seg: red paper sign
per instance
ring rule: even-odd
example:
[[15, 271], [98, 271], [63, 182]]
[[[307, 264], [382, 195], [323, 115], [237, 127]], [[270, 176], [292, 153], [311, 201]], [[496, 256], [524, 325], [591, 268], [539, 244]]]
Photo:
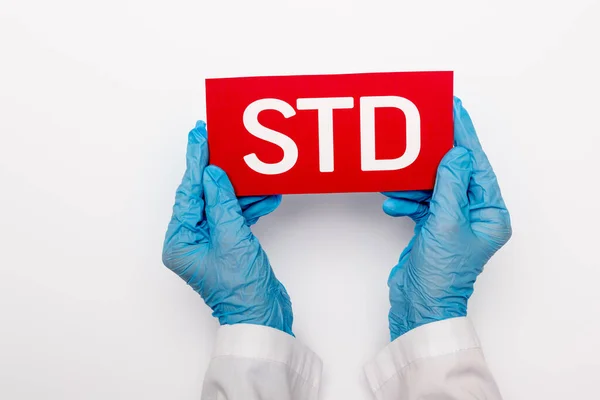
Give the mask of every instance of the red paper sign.
[[406, 72], [333, 75], [259, 77], [206, 79], [206, 88], [210, 162], [224, 169], [229, 176], [238, 195], [294, 194], [308, 193], [362, 192], [433, 189], [437, 165], [453, 144], [453, 72]]

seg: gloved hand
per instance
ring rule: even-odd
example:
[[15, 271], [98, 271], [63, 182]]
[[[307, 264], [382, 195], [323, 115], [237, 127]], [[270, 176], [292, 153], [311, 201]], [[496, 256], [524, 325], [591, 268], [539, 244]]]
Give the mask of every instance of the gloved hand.
[[472, 121], [458, 98], [454, 99], [454, 131], [455, 147], [447, 153], [439, 165], [434, 192], [420, 191], [383, 193], [390, 197], [383, 203], [383, 210], [390, 216], [410, 216], [415, 222], [414, 236], [400, 256], [399, 262], [391, 271], [388, 282], [391, 306], [389, 314], [389, 325], [392, 340], [414, 328], [427, 323], [467, 315], [467, 301], [473, 292], [475, 280], [490, 257], [508, 241], [512, 233], [509, 214], [502, 198], [495, 174], [479, 142]]
[[208, 151], [206, 125], [200, 120], [188, 135], [187, 168], [181, 184], [178, 188], [172, 218], [167, 230], [163, 251], [163, 263], [188, 283], [204, 300], [222, 325], [227, 324], [247, 323], [268, 326], [292, 334], [293, 317], [290, 299], [284, 287], [275, 277], [266, 254], [249, 227], [261, 217], [273, 211], [281, 201], [281, 196], [257, 196], [237, 199], [232, 186], [225, 172], [216, 166], [208, 165]]

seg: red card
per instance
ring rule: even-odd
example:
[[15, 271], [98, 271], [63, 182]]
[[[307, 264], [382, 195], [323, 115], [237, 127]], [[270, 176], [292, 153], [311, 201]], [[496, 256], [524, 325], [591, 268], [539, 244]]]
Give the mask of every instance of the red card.
[[238, 195], [395, 191], [433, 188], [438, 164], [453, 144], [453, 72], [404, 72], [333, 75], [259, 77], [206, 79], [207, 124], [209, 135], [210, 162], [224, 169], [229, 176]]

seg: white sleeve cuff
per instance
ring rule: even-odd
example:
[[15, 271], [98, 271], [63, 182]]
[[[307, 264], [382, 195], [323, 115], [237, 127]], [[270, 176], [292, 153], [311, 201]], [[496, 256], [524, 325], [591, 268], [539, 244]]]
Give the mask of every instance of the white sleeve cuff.
[[413, 362], [421, 359], [440, 356], [461, 351], [481, 347], [472, 323], [465, 317], [459, 317], [430, 323], [416, 328], [399, 337], [382, 350], [373, 360], [365, 366], [365, 371], [368, 382], [372, 391], [376, 392], [387, 382], [396, 375], [401, 375], [403, 370]]
[[300, 376], [315, 388], [319, 387], [322, 371], [322, 361], [315, 353], [291, 335], [274, 328], [250, 324], [237, 324], [233, 325], [223, 325], [218, 330], [212, 358], [223, 357], [237, 357], [263, 360], [283, 364]]

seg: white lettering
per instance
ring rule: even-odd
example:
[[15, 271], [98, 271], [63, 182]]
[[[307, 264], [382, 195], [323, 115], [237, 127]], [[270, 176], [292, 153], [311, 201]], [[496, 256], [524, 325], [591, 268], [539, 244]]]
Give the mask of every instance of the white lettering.
[[334, 172], [334, 152], [333, 129], [333, 109], [351, 109], [354, 105], [353, 97], [337, 97], [335, 98], [301, 98], [297, 99], [297, 110], [318, 110], [318, 115], [319, 159], [319, 164], [320, 172]]
[[243, 159], [249, 167], [260, 174], [273, 175], [284, 173], [291, 169], [297, 161], [298, 157], [298, 149], [296, 144], [292, 139], [280, 132], [265, 127], [258, 122], [258, 114], [264, 110], [275, 110], [280, 112], [285, 118], [289, 118], [296, 114], [295, 110], [286, 102], [278, 99], [268, 98], [254, 101], [245, 110], [243, 116], [243, 122], [245, 127], [249, 133], [265, 141], [270, 142], [280, 147], [284, 153], [282, 160], [276, 163], [265, 163], [258, 158], [255, 153], [246, 155]]
[[[405, 98], [397, 96], [372, 96], [372, 97], [360, 97], [360, 119], [361, 141], [361, 170], [366, 171], [397, 170], [402, 169], [412, 164], [417, 158], [420, 152], [421, 141], [420, 118], [420, 114], [415, 104]], [[396, 108], [402, 110], [405, 116], [406, 122], [406, 149], [403, 155], [394, 159], [376, 159], [375, 152], [375, 108]]]

